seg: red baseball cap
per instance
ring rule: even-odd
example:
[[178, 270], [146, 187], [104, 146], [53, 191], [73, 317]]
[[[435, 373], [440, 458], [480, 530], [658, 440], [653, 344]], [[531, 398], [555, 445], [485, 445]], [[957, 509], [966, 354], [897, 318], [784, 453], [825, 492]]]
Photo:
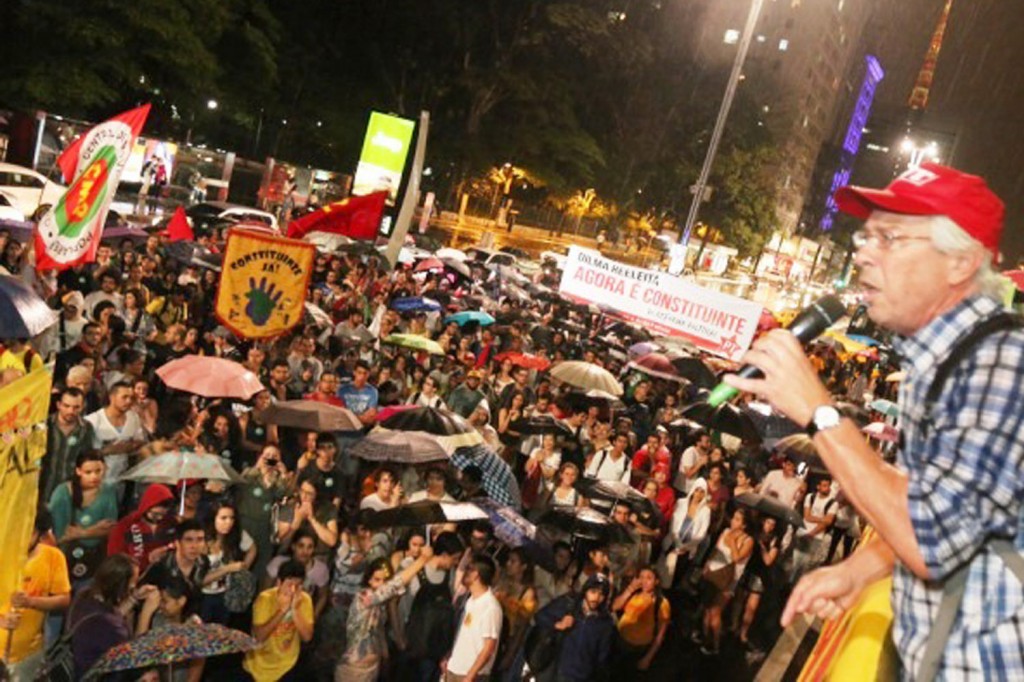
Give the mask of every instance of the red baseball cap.
[[894, 180], [885, 189], [874, 189], [855, 186], [846, 186], [836, 190], [835, 199], [840, 211], [865, 220], [872, 211], [877, 209], [893, 213], [909, 215], [942, 215], [951, 219], [968, 234], [996, 255], [1003, 226], [1004, 204], [989, 188], [983, 178], [934, 163], [926, 162], [917, 167], [909, 169]]

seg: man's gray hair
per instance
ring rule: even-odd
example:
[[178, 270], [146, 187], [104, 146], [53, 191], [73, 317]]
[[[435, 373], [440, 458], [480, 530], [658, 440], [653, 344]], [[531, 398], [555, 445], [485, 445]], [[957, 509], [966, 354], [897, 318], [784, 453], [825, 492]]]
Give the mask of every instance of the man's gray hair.
[[980, 253], [983, 258], [982, 263], [974, 277], [974, 283], [980, 293], [999, 299], [1001, 295], [1003, 285], [999, 275], [993, 267], [993, 254], [977, 240], [964, 231], [960, 226], [947, 216], [930, 216], [931, 226], [931, 236], [933, 244], [937, 250], [943, 253], [953, 255], [968, 254], [974, 252]]

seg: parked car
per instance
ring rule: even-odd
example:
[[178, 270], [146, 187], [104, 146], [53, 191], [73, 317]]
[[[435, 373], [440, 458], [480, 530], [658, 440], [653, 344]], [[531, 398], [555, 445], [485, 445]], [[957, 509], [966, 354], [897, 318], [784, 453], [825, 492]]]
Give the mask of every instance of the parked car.
[[0, 220], [9, 221], [16, 221], [20, 222], [25, 221], [26, 217], [15, 205], [15, 199], [4, 191], [0, 191]]
[[65, 191], [65, 187], [50, 180], [40, 173], [29, 168], [9, 163], [0, 163], [0, 190], [7, 194], [14, 207], [21, 212], [23, 219], [30, 217], [41, 203], [51, 205], [57, 203]]
[[214, 230], [232, 226], [242, 223], [257, 225], [261, 224], [275, 234], [279, 233], [279, 227], [276, 217], [271, 213], [250, 207], [218, 201], [208, 201], [196, 204], [186, 209], [186, 214], [190, 219], [194, 231], [200, 234], [204, 234]]

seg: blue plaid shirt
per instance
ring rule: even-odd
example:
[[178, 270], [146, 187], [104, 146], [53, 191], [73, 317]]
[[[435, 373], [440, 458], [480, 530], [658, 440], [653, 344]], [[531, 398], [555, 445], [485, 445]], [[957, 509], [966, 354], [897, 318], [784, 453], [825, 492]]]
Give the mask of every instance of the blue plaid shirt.
[[1024, 331], [998, 332], [986, 338], [951, 374], [933, 410], [930, 433], [923, 435], [924, 400], [939, 363], [979, 322], [1000, 311], [999, 305], [989, 297], [970, 297], [911, 336], [895, 343], [908, 375], [900, 387], [901, 427], [906, 443], [898, 458], [908, 475], [908, 507], [913, 528], [932, 581], [922, 581], [897, 562], [892, 594], [895, 617], [893, 635], [906, 675], [916, 675], [942, 596], [942, 581], [965, 562], [970, 562], [966, 591], [944, 653], [940, 678], [962, 680], [1024, 679], [1024, 588], [1002, 560], [984, 544], [992, 536], [1015, 537], [1017, 549], [1024, 549], [1024, 532], [1018, 534], [1024, 495]]

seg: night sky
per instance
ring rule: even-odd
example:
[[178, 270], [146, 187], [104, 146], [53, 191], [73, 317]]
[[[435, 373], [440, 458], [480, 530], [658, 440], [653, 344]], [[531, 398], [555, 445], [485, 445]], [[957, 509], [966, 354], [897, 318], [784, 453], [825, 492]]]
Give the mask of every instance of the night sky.
[[[1020, 129], [1024, 116], [1024, 3], [1019, 0], [955, 0], [935, 75], [930, 98], [922, 123], [955, 129], [959, 133], [952, 166], [984, 176], [996, 193], [1006, 202], [1007, 213], [1002, 246], [1006, 267], [1012, 267], [1024, 254], [1024, 135]], [[883, 0], [865, 45], [877, 54], [888, 72], [877, 93], [876, 110], [882, 112], [904, 108], [945, 0]]]

